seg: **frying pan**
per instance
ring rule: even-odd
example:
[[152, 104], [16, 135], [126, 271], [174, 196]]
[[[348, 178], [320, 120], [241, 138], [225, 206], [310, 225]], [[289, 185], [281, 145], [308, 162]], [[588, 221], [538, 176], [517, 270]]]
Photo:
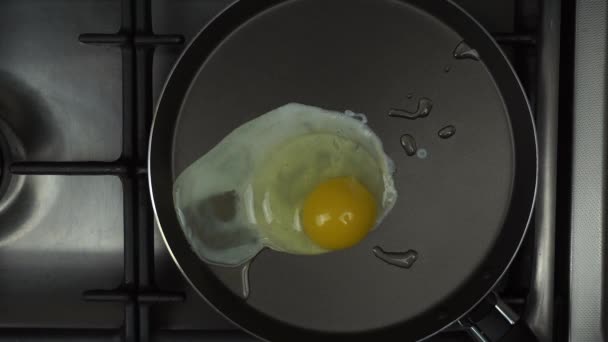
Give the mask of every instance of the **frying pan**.
[[[476, 21], [448, 0], [244, 0], [233, 3], [196, 36], [181, 56], [164, 87], [153, 124], [149, 156], [149, 179], [155, 212], [165, 242], [181, 271], [201, 296], [233, 322], [258, 337], [273, 341], [353, 341], [418, 340], [431, 335], [463, 316], [492, 290], [516, 254], [528, 225], [535, 196], [537, 172], [536, 138], [531, 112], [520, 83], [499, 47]], [[296, 256], [263, 249], [249, 267], [250, 296], [244, 300], [231, 284], [230, 274], [207, 264], [195, 255], [179, 225], [173, 203], [172, 184], [179, 174], [235, 128], [261, 114], [293, 101], [339, 111], [350, 110], [367, 114], [370, 126], [384, 142], [385, 151], [397, 164], [394, 177], [399, 198], [395, 208], [365, 240], [351, 249], [314, 256]], [[389, 252], [413, 252], [418, 256], [410, 268], [397, 267], [374, 257], [374, 246]], [[410, 155], [400, 143], [405, 133], [415, 141], [416, 154]], [[441, 129], [452, 125], [456, 133], [448, 139]], [[421, 105], [431, 112], [420, 116]]]

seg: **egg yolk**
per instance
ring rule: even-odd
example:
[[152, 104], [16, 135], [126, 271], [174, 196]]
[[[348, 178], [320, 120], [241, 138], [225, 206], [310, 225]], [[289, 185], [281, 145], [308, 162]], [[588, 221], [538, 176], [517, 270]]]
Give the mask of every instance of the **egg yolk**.
[[366, 236], [375, 223], [377, 211], [376, 201], [370, 191], [354, 177], [337, 177], [321, 183], [308, 195], [303, 204], [301, 217], [304, 231], [317, 245], [329, 250], [335, 250], [347, 248], [356, 244]]

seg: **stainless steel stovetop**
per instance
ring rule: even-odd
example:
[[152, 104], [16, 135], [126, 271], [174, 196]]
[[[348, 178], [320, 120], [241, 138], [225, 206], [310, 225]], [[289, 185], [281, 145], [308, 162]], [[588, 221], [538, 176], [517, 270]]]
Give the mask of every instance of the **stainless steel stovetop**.
[[[0, 340], [157, 340], [248, 341], [252, 340], [207, 305], [188, 285], [171, 259], [151, 219], [145, 180], [145, 128], [150, 119], [152, 108], [172, 65], [184, 47], [180, 40], [188, 41], [215, 15], [232, 1], [228, 0], [135, 1], [103, 0], [5, 0], [0, 3], [0, 130], [13, 160], [4, 160], [0, 193]], [[557, 31], [542, 40], [541, 18], [543, 14], [536, 1], [516, 0], [485, 1], [459, 0], [460, 4], [494, 34], [509, 55], [533, 103], [544, 109], [554, 110], [555, 89], [548, 84], [538, 92], [538, 81], [557, 67], [554, 48], [549, 42], [559, 41], [559, 16], [556, 22]], [[543, 254], [540, 265], [548, 268], [554, 257], [545, 258], [546, 250], [539, 250], [538, 237], [553, 239], [552, 229], [538, 228], [555, 224], [550, 205], [537, 213], [537, 234], [527, 238], [522, 251], [497, 293], [519, 314], [526, 315], [538, 331], [551, 330], [551, 314], [523, 310], [531, 297], [535, 308], [553, 308], [552, 301], [543, 298], [543, 289], [554, 288], [550, 269], [537, 270], [534, 255]], [[550, 113], [548, 126], [541, 121], [539, 128], [551, 138], [540, 148], [554, 154], [556, 143]], [[471, 341], [467, 334], [454, 330], [435, 338], [441, 341]], [[555, 197], [554, 173], [548, 172], [549, 188], [541, 187], [545, 201]], [[155, 33], [176, 34], [159, 38], [148, 35], [150, 27]], [[543, 61], [545, 70], [537, 68], [537, 60]], [[137, 32], [140, 40], [130, 38]], [[538, 118], [547, 119], [543, 111]]]

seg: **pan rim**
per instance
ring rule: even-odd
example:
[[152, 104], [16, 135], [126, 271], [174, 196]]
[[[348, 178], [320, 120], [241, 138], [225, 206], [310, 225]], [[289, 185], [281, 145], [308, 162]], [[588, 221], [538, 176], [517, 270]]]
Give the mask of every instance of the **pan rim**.
[[[432, 5], [423, 6], [424, 1], [418, 0], [397, 0], [400, 2], [415, 6], [432, 15], [435, 14], [425, 9], [433, 5], [448, 7], [453, 11], [459, 12], [460, 17], [469, 21], [471, 30], [477, 30], [480, 39], [485, 40], [489, 49], [494, 49], [501, 57], [491, 63], [501, 65], [510, 71], [510, 80], [497, 80], [490, 67], [486, 64], [502, 97], [503, 93], [499, 83], [508, 83], [512, 90], [519, 94], [520, 101], [528, 115], [526, 119], [530, 130], [534, 150], [533, 187], [527, 192], [525, 196], [529, 203], [524, 225], [518, 229], [520, 237], [508, 260], [501, 269], [500, 273], [493, 275], [491, 283], [465, 311], [447, 320], [441, 326], [430, 333], [421, 334], [415, 338], [423, 340], [431, 337], [462, 318], [489, 294], [507, 271], [519, 249], [530, 224], [537, 193], [538, 171], [539, 173], [537, 136], [531, 107], [527, 98], [523, 87], [514, 69], [502, 50], [487, 31], [469, 14], [458, 5], [450, 0], [444, 1], [432, 1]], [[148, 180], [154, 215], [164, 242], [172, 258], [180, 271], [195, 290], [208, 304], [224, 317], [240, 328], [261, 339], [267, 340], [257, 332], [261, 329], [250, 329], [251, 325], [243, 320], [238, 320], [221, 308], [205, 294], [204, 286], [198, 287], [183, 265], [184, 260], [174, 252], [171, 241], [171, 228], [163, 228], [160, 217], [164, 215], [166, 208], [160, 208], [155, 199], [159, 197], [158, 181], [155, 177], [154, 166], [155, 161], [153, 153], [155, 144], [155, 133], [160, 129], [158, 119], [161, 108], [172, 79], [193, 45], [211, 28], [229, 12], [236, 11], [241, 4], [254, 2], [245, 0], [236, 0], [221, 11], [206, 25], [197, 33], [184, 49], [173, 66], [159, 96], [151, 128], [148, 152]], [[309, 338], [313, 336], [317, 338], [330, 337], [334, 340], [341, 340], [344, 336], [350, 340], [359, 340], [355, 337], [361, 333], [334, 333], [313, 331], [280, 322], [274, 318], [254, 310], [260, 315], [286, 327], [309, 332], [304, 338]], [[256, 7], [259, 12], [277, 6], [290, 0], [268, 0]], [[510, 215], [513, 205], [513, 194], [506, 211], [506, 216]], [[507, 100], [503, 97], [503, 102], [506, 108], [507, 116], [511, 118]], [[209, 50], [205, 57], [210, 57], [217, 45]], [[388, 326], [371, 333], [386, 329], [392, 331], [394, 326]], [[167, 164], [168, 171], [172, 175], [172, 166]], [[516, 164], [513, 178], [518, 177]], [[248, 17], [240, 21], [242, 24], [252, 17]], [[515, 128], [510, 120], [512, 135]], [[514, 154], [514, 165], [518, 158]], [[168, 226], [177, 224], [176, 220]], [[174, 126], [165, 129], [174, 130]], [[220, 43], [226, 36], [219, 39]], [[398, 322], [395, 326], [402, 325]], [[173, 124], [178, 120], [172, 120]], [[515, 179], [512, 186], [515, 187]], [[173, 230], [179, 230], [175, 226]], [[228, 35], [234, 30], [227, 32]], [[182, 94], [183, 98], [187, 92]], [[201, 60], [202, 64], [206, 60]], [[173, 194], [169, 194], [171, 199]], [[369, 332], [365, 332], [367, 337]], [[465, 284], [471, 281], [467, 280]]]

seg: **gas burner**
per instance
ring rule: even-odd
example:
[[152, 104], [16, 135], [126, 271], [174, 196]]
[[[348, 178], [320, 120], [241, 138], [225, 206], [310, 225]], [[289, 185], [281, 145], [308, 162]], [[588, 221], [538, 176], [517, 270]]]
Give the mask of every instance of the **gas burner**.
[[0, 119], [0, 222], [7, 223], [0, 228], [0, 246], [18, 236], [17, 232], [21, 230], [22, 222], [32, 217], [31, 206], [27, 204], [35, 198], [35, 194], [31, 191], [31, 187], [26, 182], [26, 177], [21, 175], [14, 175], [10, 170], [10, 166], [13, 161], [23, 159], [25, 155], [25, 151], [21, 142], [10, 127], [4, 120]]
[[8, 162], [6, 161], [8, 158], [8, 144], [2, 133], [0, 131], [0, 197], [1, 199], [8, 186], [10, 179], [8, 172]]

